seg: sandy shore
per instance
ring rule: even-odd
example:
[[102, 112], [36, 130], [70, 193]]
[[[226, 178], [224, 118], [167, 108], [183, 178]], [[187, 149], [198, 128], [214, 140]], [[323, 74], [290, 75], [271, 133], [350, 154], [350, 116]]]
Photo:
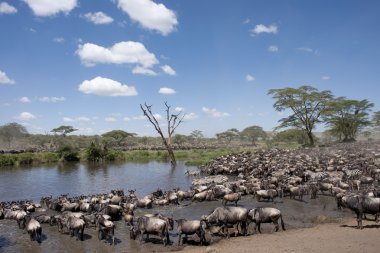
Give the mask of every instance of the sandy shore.
[[380, 223], [377, 224], [372, 221], [364, 221], [365, 228], [361, 230], [356, 229], [356, 219], [345, 219], [338, 223], [321, 224], [311, 228], [287, 230], [269, 234], [261, 234], [244, 237], [233, 238], [222, 240], [208, 247], [190, 246], [185, 247], [181, 252], [186, 253], [204, 252], [211, 253], [220, 253], [224, 252], [228, 253], [247, 252], [303, 252], [346, 253], [352, 252], [357, 253], [361, 252], [365, 253], [380, 252]]

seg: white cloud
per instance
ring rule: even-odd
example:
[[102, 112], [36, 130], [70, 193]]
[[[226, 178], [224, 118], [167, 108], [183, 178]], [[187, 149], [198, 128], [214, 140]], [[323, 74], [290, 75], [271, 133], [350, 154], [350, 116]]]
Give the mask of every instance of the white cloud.
[[143, 27], [150, 30], [154, 30], [160, 33], [165, 36], [174, 31], [178, 23], [176, 15], [173, 11], [169, 9], [163, 4], [158, 4], [150, 0], [118, 0], [118, 7], [128, 14], [131, 19], [139, 23]]
[[177, 107], [176, 106], [175, 111], [178, 112], [184, 111], [184, 108], [182, 107]]
[[42, 102], [51, 102], [55, 103], [56, 102], [62, 102], [66, 100], [65, 97], [48, 97], [44, 96], [46, 97], [40, 97], [38, 100]]
[[7, 76], [5, 72], [2, 72], [0, 69], [0, 84], [14, 84], [15, 82], [15, 81], [11, 79]]
[[161, 120], [162, 118], [163, 117], [159, 114], [153, 114], [154, 118], [156, 118], [156, 120]]
[[248, 18], [246, 19], [241, 23], [246, 24], [250, 23], [250, 21], [252, 21]]
[[206, 107], [202, 107], [202, 111], [206, 113], [215, 118], [221, 118], [230, 116], [230, 114], [226, 112], [220, 112], [215, 109], [211, 109]]
[[123, 41], [113, 45], [111, 48], [107, 48], [90, 43], [86, 43], [83, 45], [79, 45], [78, 49], [76, 53], [80, 58], [81, 62], [86, 66], [93, 66], [99, 63], [108, 64], [139, 64], [145, 68], [149, 68], [154, 65], [159, 63], [157, 59], [154, 54], [149, 52], [142, 43], [138, 42], [128, 41]]
[[161, 68], [165, 73], [169, 75], [174, 76], [176, 75], [176, 71], [172, 69], [169, 65], [163, 65], [165, 66], [161, 66]]
[[123, 120], [126, 121], [130, 121], [132, 119], [128, 117], [124, 117]]
[[245, 79], [247, 80], [245, 81], [254, 81], [255, 79], [255, 77], [249, 74], [247, 74]]
[[67, 14], [73, 9], [77, 6], [77, 0], [24, 0], [32, 10], [35, 15], [38, 16], [50, 16], [58, 14], [60, 12], [64, 12], [62, 13]]
[[330, 76], [322, 76], [322, 80], [329, 80], [330, 78]]
[[255, 28], [250, 30], [250, 32], [254, 34], [269, 33], [276, 34], [278, 33], [278, 29], [276, 25], [264, 26], [266, 25], [260, 24], [258, 25], [256, 25]]
[[35, 29], [31, 28], [28, 30], [33, 33], [36, 33], [37, 31]]
[[58, 43], [62, 43], [66, 40], [62, 37], [57, 37], [53, 39], [54, 42]]
[[109, 16], [102, 12], [97, 12], [91, 13], [91, 12], [83, 15], [84, 18], [91, 22], [95, 24], [109, 24], [113, 22], [114, 21], [112, 17]]
[[84, 81], [80, 84], [78, 90], [86, 94], [92, 94], [102, 96], [135, 96], [138, 94], [135, 88], [136, 87], [126, 85], [111, 79], [105, 78], [99, 76], [91, 80], [86, 80]]
[[192, 112], [188, 114], [185, 114], [184, 119], [185, 120], [193, 120], [199, 117], [198, 116], [196, 113]]
[[12, 14], [17, 13], [17, 9], [14, 6], [10, 5], [6, 2], [1, 2], [0, 5], [0, 14]]
[[163, 87], [159, 89], [159, 93], [162, 94], [170, 95], [171, 94], [175, 94], [176, 92], [174, 89], [165, 87]]
[[150, 76], [156, 76], [157, 74], [156, 72], [149, 68], [145, 68], [140, 66], [137, 66], [133, 68], [132, 71], [133, 74], [140, 74]]
[[139, 115], [141, 116], [135, 116], [131, 119], [136, 120], [145, 120], [146, 119], [144, 115]]
[[91, 120], [90, 118], [83, 116], [74, 118], [67, 117], [63, 117], [63, 121], [66, 122], [90, 122]]
[[115, 122], [118, 120], [114, 117], [106, 117], [104, 120], [107, 122]]
[[22, 97], [18, 100], [22, 103], [31, 103], [31, 100], [27, 97]]
[[278, 46], [272, 45], [268, 47], [268, 51], [273, 52], [278, 52], [279, 49]]
[[21, 114], [15, 118], [19, 120], [22, 121], [27, 121], [36, 119], [37, 117], [31, 113], [27, 112], [21, 112], [23, 113], [19, 113]]
[[308, 53], [312, 53], [315, 51], [313, 49], [306, 47], [298, 47], [300, 48], [295, 48], [299, 51], [308, 52]]

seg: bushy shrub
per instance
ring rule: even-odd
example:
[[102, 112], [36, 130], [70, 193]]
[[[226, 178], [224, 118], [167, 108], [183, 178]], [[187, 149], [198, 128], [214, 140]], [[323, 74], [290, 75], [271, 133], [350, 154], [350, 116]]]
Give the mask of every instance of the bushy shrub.
[[64, 145], [60, 147], [57, 152], [59, 156], [60, 160], [65, 161], [79, 161], [79, 153], [77, 149], [69, 145]]
[[1, 154], [0, 157], [0, 166], [11, 166], [15, 165], [16, 161], [16, 157], [12, 155], [5, 154]]

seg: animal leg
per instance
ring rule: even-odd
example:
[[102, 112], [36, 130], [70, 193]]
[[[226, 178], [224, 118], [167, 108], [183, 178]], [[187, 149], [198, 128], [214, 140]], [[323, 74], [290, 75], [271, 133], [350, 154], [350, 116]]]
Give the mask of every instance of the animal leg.
[[258, 221], [257, 225], [259, 233], [261, 233], [261, 223], [259, 222]]
[[275, 232], [278, 232], [279, 228], [278, 220], [274, 220], [273, 223], [275, 226]]
[[181, 243], [181, 239], [182, 233], [179, 233], [178, 238], [178, 245], [179, 247]]

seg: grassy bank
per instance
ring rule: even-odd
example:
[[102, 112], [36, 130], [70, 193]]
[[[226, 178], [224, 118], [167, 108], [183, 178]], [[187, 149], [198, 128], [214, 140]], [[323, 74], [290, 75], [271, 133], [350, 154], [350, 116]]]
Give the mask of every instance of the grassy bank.
[[[206, 164], [216, 158], [229, 153], [237, 153], [248, 149], [206, 149], [204, 150], [179, 150], [175, 151], [176, 159], [179, 161], [185, 161], [187, 166], [196, 166]], [[0, 154], [0, 167], [5, 166], [34, 165], [59, 162], [59, 157], [57, 153], [45, 152], [39, 153], [31, 153], [9, 154]], [[169, 161], [169, 157], [167, 151], [163, 150], [159, 151], [141, 150], [137, 150], [135, 151], [110, 151], [107, 155], [107, 160], [112, 161], [138, 162], [161, 161]], [[80, 161], [85, 161], [85, 155], [81, 152], [80, 157]]]

